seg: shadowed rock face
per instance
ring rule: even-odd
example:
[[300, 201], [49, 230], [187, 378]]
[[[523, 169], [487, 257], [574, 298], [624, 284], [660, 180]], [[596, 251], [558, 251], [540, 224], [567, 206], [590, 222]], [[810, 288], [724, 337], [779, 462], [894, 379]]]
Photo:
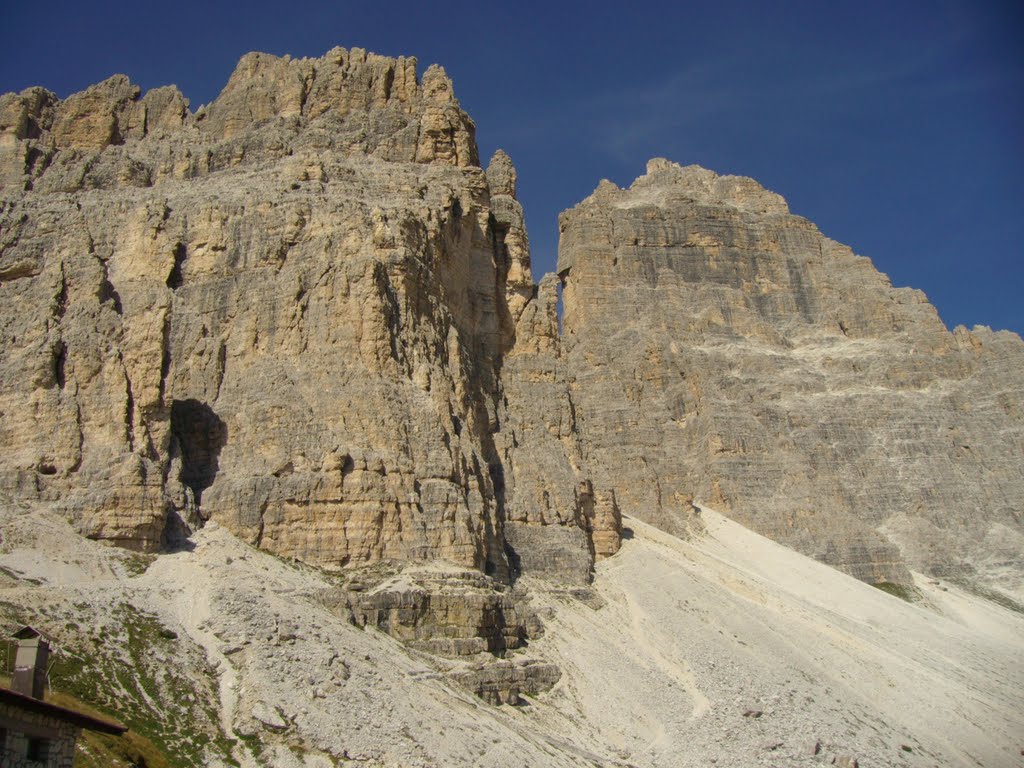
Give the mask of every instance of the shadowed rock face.
[[177, 453], [181, 458], [180, 482], [191, 491], [197, 508], [201, 503], [201, 493], [214, 482], [219, 467], [218, 458], [221, 450], [227, 442], [227, 428], [207, 404], [194, 400], [172, 402], [170, 417], [170, 427], [172, 435], [171, 454]]
[[867, 581], [907, 582], [907, 568], [1019, 582], [1024, 548], [1024, 421], [1024, 345], [1016, 334], [985, 329], [947, 331], [922, 292], [896, 288], [865, 259], [823, 236], [810, 222], [790, 214], [782, 198], [745, 179], [655, 160], [627, 191], [605, 181], [589, 199], [562, 215], [559, 272], [564, 284], [564, 351], [583, 452], [595, 476], [614, 472], [621, 510], [674, 532], [697, 524], [691, 498], [703, 500], [752, 528]]

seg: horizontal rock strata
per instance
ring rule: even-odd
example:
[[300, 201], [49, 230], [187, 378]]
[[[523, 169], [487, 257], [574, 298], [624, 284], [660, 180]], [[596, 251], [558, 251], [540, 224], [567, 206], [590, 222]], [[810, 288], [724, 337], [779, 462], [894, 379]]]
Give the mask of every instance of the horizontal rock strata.
[[349, 619], [357, 626], [372, 626], [414, 648], [436, 655], [455, 658], [487, 653], [497, 656], [525, 646], [528, 640], [538, 637], [542, 631], [541, 623], [522, 601], [502, 585], [475, 571], [453, 572], [449, 571], [421, 572], [413, 568], [405, 568], [401, 574], [383, 581], [366, 590], [349, 588], [345, 601]]
[[[84, 535], [147, 551], [181, 545], [181, 538], [212, 518], [254, 546], [326, 568], [443, 559], [502, 585], [528, 573], [572, 588], [587, 584], [595, 561], [619, 550], [625, 514], [682, 535], [700, 530], [700, 502], [867, 581], [909, 586], [908, 568], [1015, 588], [1024, 584], [1023, 353], [1019, 336], [980, 329], [947, 331], [921, 292], [896, 288], [868, 262], [789, 212], [784, 200], [749, 180], [656, 160], [628, 191], [607, 182], [563, 218], [558, 274], [534, 283], [515, 169], [503, 151], [481, 168], [472, 120], [461, 110], [444, 70], [340, 47], [315, 60], [247, 54], [216, 101], [194, 111], [174, 86], [144, 92], [120, 75], [63, 100], [40, 87], [0, 97], [0, 497], [6, 502], [45, 503], [62, 512]], [[365, 609], [366, 622], [419, 632], [450, 607], [450, 588], [388, 591]], [[473, 611], [504, 610], [500, 589], [492, 585]]]
[[1024, 569], [1024, 410], [1024, 345], [1016, 334], [979, 328], [948, 332], [921, 291], [895, 287], [864, 258], [822, 235], [809, 221], [790, 214], [784, 200], [750, 180], [654, 159], [628, 190], [604, 181], [590, 198], [562, 216], [558, 270], [564, 285], [563, 352], [584, 455], [595, 476], [613, 475], [621, 511], [675, 532], [699, 526], [694, 497], [766, 535], [871, 582], [909, 583], [907, 566], [937, 574], [980, 577], [1018, 586]]
[[496, 706], [501, 704], [518, 705], [523, 703], [523, 696], [535, 697], [550, 690], [561, 678], [561, 672], [556, 665], [543, 663], [536, 660], [524, 660], [522, 661], [502, 661], [477, 665], [451, 674], [454, 680], [474, 693], [488, 703]]
[[[577, 584], [590, 580], [595, 525], [602, 552], [615, 546], [612, 513], [590, 514], [586, 469], [546, 440], [536, 449], [554, 466], [530, 487], [546, 484], [555, 496], [543, 515], [517, 510], [515, 536], [508, 530], [502, 416], [524, 411], [515, 385], [504, 391], [500, 370], [516, 339], [518, 319], [535, 294], [512, 162], [500, 152], [487, 174], [479, 165], [472, 121], [459, 107], [444, 71], [432, 66], [418, 79], [415, 60], [336, 49], [317, 60], [255, 54], [244, 56], [218, 100], [194, 112], [174, 87], [142, 92], [121, 75], [63, 100], [39, 87], [0, 98], [0, 435], [0, 490], [9, 497], [49, 501], [65, 512], [85, 535], [151, 552], [213, 518], [254, 546], [331, 568], [382, 560], [448, 560], [506, 582], [525, 569]], [[518, 438], [516, 476], [530, 482], [532, 448], [525, 430]], [[557, 407], [568, 409], [563, 385]]]

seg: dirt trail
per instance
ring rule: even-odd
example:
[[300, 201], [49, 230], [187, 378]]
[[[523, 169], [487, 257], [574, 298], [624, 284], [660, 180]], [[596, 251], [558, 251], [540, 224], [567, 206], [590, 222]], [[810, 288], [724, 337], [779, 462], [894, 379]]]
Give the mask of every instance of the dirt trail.
[[[220, 702], [219, 717], [221, 730], [228, 734], [233, 733], [235, 718], [238, 706], [238, 674], [231, 662], [221, 650], [223, 643], [209, 628], [211, 615], [209, 576], [202, 564], [202, 559], [214, 556], [212, 550], [195, 557], [190, 553], [175, 553], [159, 558], [146, 574], [145, 584], [157, 585], [162, 599], [154, 601], [164, 616], [173, 620], [185, 630], [190, 639], [203, 648], [218, 677], [218, 689]], [[234, 755], [245, 768], [257, 765], [249, 751], [239, 747]], [[215, 540], [208, 536], [200, 545], [209, 550], [216, 549]]]

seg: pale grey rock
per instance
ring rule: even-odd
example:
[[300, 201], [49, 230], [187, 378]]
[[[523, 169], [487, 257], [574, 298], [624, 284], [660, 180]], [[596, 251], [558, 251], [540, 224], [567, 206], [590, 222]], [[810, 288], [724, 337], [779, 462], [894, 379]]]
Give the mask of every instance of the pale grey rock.
[[505, 586], [476, 571], [433, 570], [421, 571], [413, 566], [366, 589], [351, 590], [335, 598], [337, 605], [331, 608], [341, 615], [341, 608], [354, 625], [377, 628], [412, 648], [436, 655], [453, 658], [486, 654], [502, 656], [508, 651], [524, 646], [528, 638], [537, 638], [543, 629], [523, 599], [519, 599]]
[[492, 158], [486, 171], [493, 219], [492, 232], [499, 280], [505, 287], [505, 301], [508, 313], [507, 326], [509, 335], [504, 339], [506, 348], [513, 343], [512, 333], [525, 307], [534, 297], [536, 290], [531, 271], [530, 249], [522, 207], [515, 197], [516, 172], [508, 155], [499, 149]]
[[0, 96], [0, 185], [7, 187], [13, 186], [22, 187], [27, 177], [32, 175], [37, 165], [43, 165], [48, 162], [47, 153], [32, 145], [32, 140], [37, 139], [53, 125], [55, 106], [60, 102], [54, 93], [35, 86], [17, 94], [10, 93]]
[[282, 731], [288, 728], [288, 723], [282, 717], [279, 711], [265, 702], [260, 701], [253, 706], [252, 713], [253, 718], [266, 727], [275, 731]]
[[567, 372], [561, 351], [556, 310], [558, 280], [553, 274], [542, 279], [534, 300], [526, 304], [516, 326], [515, 345], [504, 358], [502, 373], [504, 397], [500, 431], [495, 439], [502, 456], [506, 534], [517, 556], [516, 566], [525, 572], [544, 573], [549, 579], [571, 583], [587, 583], [592, 560], [615, 553], [622, 532], [611, 477], [591, 474], [585, 461], [566, 378]]
[[486, 173], [492, 196], [501, 195], [516, 198], [517, 173], [511, 159], [504, 150], [498, 149], [487, 166]]
[[[479, 168], [472, 121], [460, 110], [445, 71], [432, 66], [417, 81], [415, 61], [337, 48], [317, 60], [247, 54], [216, 101], [194, 112], [173, 86], [144, 93], [119, 75], [62, 101], [40, 87], [0, 97], [0, 440], [0, 488], [12, 498], [43, 501], [65, 512], [84, 534], [151, 551], [214, 519], [256, 546], [330, 568], [386, 560], [449, 560], [507, 582], [523, 571], [572, 585], [588, 582], [594, 561], [618, 550], [624, 513], [684, 535], [702, 529], [694, 498], [865, 580], [909, 584], [907, 566], [1016, 587], [1021, 584], [1021, 344], [1014, 334], [945, 329], [921, 292], [894, 288], [867, 261], [828, 239], [753, 181], [655, 160], [628, 191], [604, 181], [592, 197], [564, 216], [559, 273], [535, 284], [514, 166], [503, 151]], [[563, 284], [566, 311], [561, 331], [556, 309]]]
[[452, 673], [452, 678], [488, 703], [494, 705], [506, 704], [515, 706], [523, 703], [523, 696], [535, 697], [550, 690], [561, 679], [561, 673], [557, 666], [531, 659], [478, 664]]
[[922, 292], [894, 287], [869, 261], [823, 236], [810, 222], [788, 213], [784, 200], [749, 180], [654, 160], [627, 191], [604, 181], [590, 198], [562, 216], [559, 272], [564, 282], [563, 347], [582, 446], [592, 472], [616, 476], [616, 496], [621, 510], [675, 533], [700, 527], [691, 499], [703, 501], [756, 530], [869, 581], [909, 584], [907, 567], [962, 578], [980, 577], [1019, 587], [1023, 571], [1024, 433], [1020, 405], [1024, 400], [1024, 345], [1016, 334], [979, 329], [948, 332]]
[[[176, 668], [189, 670], [193, 721], [208, 753], [230, 750], [241, 763], [505, 764], [699, 764], [712, 751], [745, 757], [814, 732], [837, 754], [876, 760], [883, 747], [838, 732], [870, 722], [851, 681], [870, 659], [929, 657], [931, 666], [889, 665], [894, 681], [945, 678], [938, 668], [973, 660], [971, 670], [1014, 669], [986, 638], [968, 644], [955, 622], [906, 606], [851, 583], [829, 594], [857, 598], [834, 615], [819, 594], [771, 591], [728, 537], [689, 545], [632, 522], [639, 540], [600, 570], [606, 589], [585, 587], [596, 561], [619, 550], [624, 512], [683, 535], [703, 528], [697, 499], [866, 580], [906, 582], [908, 566], [1001, 586], [1021, 584], [1021, 341], [1014, 334], [945, 329], [920, 292], [894, 289], [868, 262], [829, 240], [753, 181], [655, 160], [628, 192], [607, 183], [565, 218], [560, 271], [534, 284], [514, 166], [502, 151], [480, 169], [471, 121], [459, 108], [445, 71], [433, 66], [417, 81], [415, 61], [337, 49], [318, 59], [247, 55], [216, 102], [193, 113], [173, 86], [143, 93], [120, 75], [62, 101], [41, 88], [0, 97], [0, 496], [5, 616], [26, 615], [84, 648], [100, 615], [104, 649], [158, 679], [159, 706], [180, 714]], [[179, 642], [140, 659], [112, 606], [114, 594], [164, 614]], [[907, 621], [927, 636], [939, 620], [961, 655], [904, 652], [890, 629]], [[54, 510], [87, 536], [137, 549], [173, 548], [139, 577], [137, 556], [80, 540]], [[620, 669], [642, 705], [621, 730], [622, 692], [595, 721]], [[831, 650], [814, 661], [777, 626], [784, 613]], [[519, 718], [478, 706], [451, 681], [498, 705], [552, 690]], [[1012, 674], [977, 712], [1012, 711]], [[745, 702], [764, 702], [763, 717], [743, 717]], [[280, 556], [246, 555], [238, 538]], [[865, 607], [895, 623], [861, 621]], [[562, 332], [557, 307], [563, 284], [566, 310]], [[130, 706], [150, 711], [148, 693]]]

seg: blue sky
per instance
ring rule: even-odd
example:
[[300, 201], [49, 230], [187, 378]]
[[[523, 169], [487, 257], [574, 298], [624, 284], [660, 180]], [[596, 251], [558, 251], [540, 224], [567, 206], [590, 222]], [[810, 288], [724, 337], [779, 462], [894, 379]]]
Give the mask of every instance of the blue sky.
[[283, 2], [147, 4], [55, 1], [42, 14], [28, 3], [2, 5], [0, 20], [7, 33], [0, 51], [0, 93], [40, 84], [64, 96], [121, 71], [145, 89], [174, 82], [196, 106], [214, 99], [241, 55], [250, 50], [315, 57], [336, 45], [418, 57], [421, 71], [434, 61], [447, 67], [462, 105], [476, 121], [482, 157], [502, 146], [517, 164], [537, 275], [553, 268], [557, 246], [557, 214], [586, 197], [603, 177], [628, 186], [654, 155], [752, 177], [787, 198], [793, 211], [814, 221], [824, 233], [872, 259], [895, 283], [924, 289], [949, 326], [981, 324], [1024, 331], [1024, 3], [936, 0], [745, 2], [515, 3]]

